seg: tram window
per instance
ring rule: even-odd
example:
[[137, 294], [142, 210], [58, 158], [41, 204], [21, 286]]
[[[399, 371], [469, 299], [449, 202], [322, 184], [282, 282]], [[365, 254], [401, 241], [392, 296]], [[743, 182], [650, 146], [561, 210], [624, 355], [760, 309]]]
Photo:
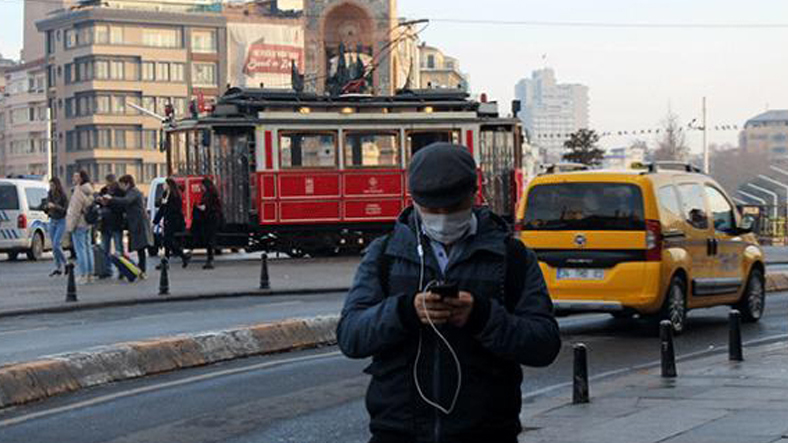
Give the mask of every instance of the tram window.
[[440, 142], [444, 142], [456, 144], [460, 144], [460, 133], [457, 131], [446, 130], [442, 131], [417, 131], [409, 132], [407, 136], [407, 148], [411, 157], [422, 148], [434, 143]]
[[289, 169], [296, 168], [333, 168], [337, 166], [336, 149], [336, 141], [337, 137], [335, 133], [280, 133], [280, 159], [281, 167]]
[[387, 133], [360, 133], [346, 132], [344, 145], [345, 159], [345, 163], [347, 167], [352, 168], [399, 167], [399, 138], [395, 132]]

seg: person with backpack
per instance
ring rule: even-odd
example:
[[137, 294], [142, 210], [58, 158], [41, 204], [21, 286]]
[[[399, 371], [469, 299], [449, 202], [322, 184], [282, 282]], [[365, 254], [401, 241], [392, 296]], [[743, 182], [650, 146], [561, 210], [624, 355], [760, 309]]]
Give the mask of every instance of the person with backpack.
[[[112, 244], [114, 241], [114, 251], [117, 256], [124, 256], [123, 233], [123, 229], [125, 217], [123, 208], [108, 206], [103, 206], [101, 210], [101, 218], [100, 225], [102, 253], [104, 254], [107, 274], [99, 276], [101, 278], [108, 278], [112, 276]], [[105, 185], [99, 192], [100, 197], [108, 196], [111, 197], [123, 197], [124, 193], [121, 189], [114, 174], [108, 174], [105, 178]]]
[[73, 175], [74, 186], [66, 214], [66, 232], [70, 235], [77, 262], [78, 275], [77, 284], [86, 284], [92, 281], [92, 277], [94, 265], [94, 259], [90, 236], [91, 222], [95, 212], [93, 190], [89, 175], [83, 169]]
[[134, 179], [131, 175], [124, 175], [118, 180], [123, 196], [119, 197], [107, 195], [101, 198], [102, 203], [112, 208], [122, 209], [125, 213], [129, 236], [129, 251], [136, 251], [138, 259], [137, 267], [141, 273], [138, 278], [146, 279], [146, 249], [154, 244], [151, 222], [145, 207], [145, 200], [141, 191], [136, 187]]
[[457, 442], [517, 443], [520, 427], [522, 365], [543, 367], [553, 363], [561, 347], [558, 325], [553, 314], [553, 307], [535, 254], [513, 237], [506, 222], [486, 208], [473, 207], [478, 183], [476, 163], [466, 147], [437, 142], [416, 152], [408, 169], [408, 186], [415, 204], [403, 211], [391, 233], [371, 243], [356, 273], [337, 327], [337, 340], [342, 353], [351, 358], [373, 358], [365, 372], [372, 376], [366, 398], [373, 443]]

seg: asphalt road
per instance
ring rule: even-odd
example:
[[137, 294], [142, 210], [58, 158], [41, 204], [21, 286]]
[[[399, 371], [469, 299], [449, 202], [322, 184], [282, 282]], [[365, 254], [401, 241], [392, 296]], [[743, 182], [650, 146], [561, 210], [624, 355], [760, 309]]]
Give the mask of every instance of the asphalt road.
[[[361, 372], [367, 362], [349, 360], [337, 354], [335, 347], [317, 350], [250, 359], [111, 385], [53, 399], [40, 403], [0, 412], [0, 442], [122, 442], [126, 443], [159, 442], [209, 443], [332, 442], [361, 443], [368, 439], [362, 398], [368, 378]], [[560, 319], [565, 343], [561, 356], [551, 368], [538, 370], [525, 369], [524, 393], [529, 395], [568, 389], [571, 371], [571, 345], [580, 341], [589, 346], [591, 375], [595, 377], [657, 362], [659, 345], [652, 327], [640, 321], [615, 321], [603, 315]], [[708, 351], [725, 351], [727, 336], [726, 308], [692, 312], [687, 333], [676, 340], [679, 356]], [[767, 315], [759, 324], [744, 326], [745, 341], [770, 339], [788, 333], [788, 293], [771, 295], [767, 302]]]

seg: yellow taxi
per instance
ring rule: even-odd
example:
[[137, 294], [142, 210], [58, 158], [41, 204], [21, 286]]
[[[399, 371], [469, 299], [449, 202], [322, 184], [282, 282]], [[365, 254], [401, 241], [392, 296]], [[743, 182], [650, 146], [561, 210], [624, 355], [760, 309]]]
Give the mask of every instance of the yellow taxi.
[[742, 217], [720, 185], [691, 165], [672, 163], [655, 163], [642, 170], [620, 171], [563, 170], [552, 167], [529, 183], [517, 212], [517, 228], [523, 242], [536, 252], [558, 314], [589, 312], [608, 312], [619, 319], [637, 315], [670, 320], [677, 334], [685, 329], [688, 310], [729, 304], [740, 310], [745, 321], [757, 321], [763, 316], [765, 297], [765, 258], [752, 231], [753, 218]]

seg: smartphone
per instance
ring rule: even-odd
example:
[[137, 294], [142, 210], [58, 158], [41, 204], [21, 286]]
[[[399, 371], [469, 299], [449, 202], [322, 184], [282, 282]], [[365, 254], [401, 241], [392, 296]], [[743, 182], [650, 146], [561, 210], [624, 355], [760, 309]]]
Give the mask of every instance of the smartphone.
[[459, 294], [459, 289], [457, 283], [450, 283], [442, 282], [432, 286], [430, 289], [430, 292], [438, 295], [442, 298], [457, 298]]

